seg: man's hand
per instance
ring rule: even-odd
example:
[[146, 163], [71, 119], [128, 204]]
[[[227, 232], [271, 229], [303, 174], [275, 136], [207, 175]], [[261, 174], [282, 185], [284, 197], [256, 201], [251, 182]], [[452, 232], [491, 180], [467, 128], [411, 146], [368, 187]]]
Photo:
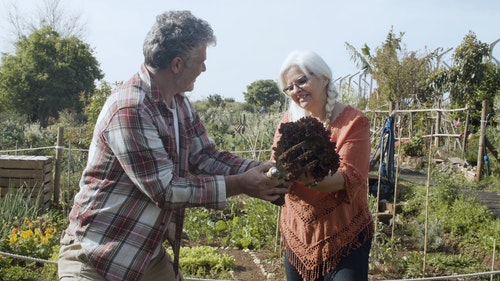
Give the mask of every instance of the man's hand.
[[266, 176], [266, 174], [271, 167], [274, 167], [274, 164], [270, 162], [266, 162], [243, 173], [238, 175], [226, 176], [226, 196], [228, 197], [243, 193], [249, 196], [269, 201], [274, 201], [280, 198], [280, 196], [288, 192], [288, 187], [284, 180], [280, 178]]
[[[272, 167], [266, 172], [266, 176], [269, 178], [278, 178], [283, 179], [283, 177], [281, 173], [278, 169], [277, 167]], [[283, 206], [285, 203], [285, 194], [280, 194], [278, 199], [272, 201], [270, 202], [278, 206]], [[288, 188], [283, 184], [282, 184], [277, 187], [281, 188]]]

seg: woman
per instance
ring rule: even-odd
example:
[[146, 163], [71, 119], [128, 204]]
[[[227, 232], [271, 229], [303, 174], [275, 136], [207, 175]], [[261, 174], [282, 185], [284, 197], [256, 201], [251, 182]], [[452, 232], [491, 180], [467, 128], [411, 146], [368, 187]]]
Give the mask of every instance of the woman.
[[[292, 52], [285, 60], [280, 71], [279, 84], [286, 96], [290, 98], [290, 108], [284, 115], [280, 123], [296, 121], [305, 116], [312, 116], [320, 120], [331, 133], [331, 141], [336, 143], [337, 152], [341, 158], [339, 170], [316, 183], [313, 178], [304, 175], [290, 186], [290, 190], [285, 199], [285, 204], [282, 209], [280, 224], [282, 239], [285, 251], [285, 262], [287, 281], [307, 280], [368, 280], [368, 262], [373, 232], [373, 219], [368, 207], [367, 179], [369, 170], [370, 148], [370, 138], [369, 121], [361, 111], [351, 106], [340, 103], [336, 100], [338, 93], [332, 81], [331, 70], [322, 58], [313, 52]], [[277, 129], [274, 139], [274, 148], [280, 138], [280, 134]]]

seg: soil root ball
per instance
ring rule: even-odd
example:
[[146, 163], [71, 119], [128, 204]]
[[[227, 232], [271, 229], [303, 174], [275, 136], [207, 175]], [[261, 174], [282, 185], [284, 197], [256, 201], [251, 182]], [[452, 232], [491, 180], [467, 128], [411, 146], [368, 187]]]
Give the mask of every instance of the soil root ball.
[[336, 143], [330, 141], [330, 131], [326, 129], [320, 121], [313, 117], [304, 117], [295, 122], [282, 123], [279, 129], [281, 137], [274, 149], [276, 162], [276, 166], [285, 180], [296, 180], [303, 174], [308, 172], [316, 181], [320, 181], [328, 175], [332, 175], [338, 170], [340, 163], [340, 158], [336, 150]]

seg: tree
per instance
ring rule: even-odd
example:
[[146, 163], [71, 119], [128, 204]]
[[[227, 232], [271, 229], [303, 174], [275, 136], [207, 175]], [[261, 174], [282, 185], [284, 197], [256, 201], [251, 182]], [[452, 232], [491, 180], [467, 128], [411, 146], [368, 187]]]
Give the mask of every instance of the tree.
[[224, 108], [225, 106], [225, 102], [222, 97], [218, 94], [212, 94], [214, 95], [209, 95], [207, 99], [208, 103], [208, 104], [210, 107], [219, 108]]
[[28, 36], [22, 36], [15, 44], [15, 55], [3, 54], [0, 69], [0, 102], [9, 104], [9, 108], [22, 114], [26, 114], [32, 122], [39, 121], [42, 127], [46, 127], [50, 116], [57, 118], [59, 111], [63, 109], [82, 110], [82, 105], [79, 98], [81, 92], [93, 92], [95, 86], [94, 81], [104, 78], [102, 72], [90, 46], [74, 36], [63, 38], [50, 27], [46, 26], [34, 32]]
[[366, 42], [361, 49], [361, 52], [358, 52], [356, 48], [348, 42], [344, 42], [347, 50], [350, 54], [351, 56], [351, 60], [356, 64], [354, 65], [364, 73], [362, 74], [372, 74], [374, 67], [374, 59], [371, 55], [370, 53], [370, 49], [367, 45]]
[[20, 38], [24, 36], [27, 36], [35, 31], [48, 26], [57, 32], [63, 37], [75, 36], [81, 38], [85, 32], [85, 24], [82, 20], [80, 13], [71, 13], [67, 11], [60, 6], [60, 0], [46, 0], [39, 2], [32, 13], [25, 11], [20, 11], [15, 2], [12, 2], [6, 12], [7, 20], [11, 27], [5, 31], [15, 38]]
[[351, 58], [359, 69], [365, 74], [369, 74], [373, 77], [377, 84], [375, 100], [381, 100], [385, 105], [387, 100], [393, 102], [397, 108], [401, 109], [423, 103], [427, 103], [433, 100], [430, 89], [425, 82], [432, 71], [430, 62], [435, 56], [434, 52], [422, 55], [416, 52], [409, 52], [403, 47], [402, 40], [404, 33], [395, 34], [391, 28], [384, 43], [376, 49], [374, 55], [371, 54], [371, 50], [365, 43], [360, 53], [350, 44], [346, 42], [346, 48], [351, 54]]
[[500, 67], [491, 62], [487, 62], [483, 78], [478, 86], [477, 91], [480, 99], [485, 99], [489, 101], [489, 104], [494, 104], [494, 100], [496, 96], [500, 95]]
[[450, 96], [453, 103], [463, 107], [467, 103], [481, 103], [483, 97], [478, 97], [476, 90], [481, 83], [484, 77], [489, 59], [490, 50], [489, 45], [478, 40], [473, 32], [469, 32], [464, 38], [460, 45], [456, 48], [453, 57], [453, 65], [449, 72], [450, 91]]
[[272, 80], [259, 80], [254, 82], [247, 86], [247, 91], [244, 95], [245, 101], [250, 104], [259, 108], [269, 109], [273, 105], [276, 103], [280, 103], [280, 107], [285, 103], [285, 98], [281, 92], [276, 82]]
[[500, 76], [498, 67], [493, 64], [490, 59], [490, 46], [478, 40], [475, 34], [470, 31], [464, 38], [459, 46], [455, 49], [452, 57], [453, 63], [449, 69], [438, 72], [432, 77], [432, 83], [434, 87], [444, 92], [449, 92], [452, 106], [457, 107], [462, 107], [469, 106], [471, 109], [471, 126], [480, 126], [482, 102], [485, 99], [490, 105], [493, 104], [494, 97], [500, 89], [499, 80]]
[[[101, 81], [100, 85], [96, 88], [92, 94], [86, 92], [82, 92], [80, 99], [84, 105], [84, 112], [87, 117], [87, 123], [93, 126], [96, 122], [103, 106], [108, 98], [112, 92], [112, 87], [109, 83], [105, 81]], [[121, 84], [117, 84], [114, 86], [118, 86]]]

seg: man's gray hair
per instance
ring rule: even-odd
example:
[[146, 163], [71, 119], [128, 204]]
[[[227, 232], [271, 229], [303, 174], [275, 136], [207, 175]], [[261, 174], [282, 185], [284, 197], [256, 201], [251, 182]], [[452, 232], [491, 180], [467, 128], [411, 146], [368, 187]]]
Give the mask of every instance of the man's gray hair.
[[176, 57], [180, 57], [188, 63], [190, 56], [190, 51], [195, 48], [205, 45], [216, 45], [216, 38], [210, 25], [204, 20], [197, 18], [189, 11], [168, 11], [157, 16], [155, 22], [146, 37], [143, 46], [143, 53], [145, 58], [144, 63], [148, 66], [157, 69], [164, 69]]

